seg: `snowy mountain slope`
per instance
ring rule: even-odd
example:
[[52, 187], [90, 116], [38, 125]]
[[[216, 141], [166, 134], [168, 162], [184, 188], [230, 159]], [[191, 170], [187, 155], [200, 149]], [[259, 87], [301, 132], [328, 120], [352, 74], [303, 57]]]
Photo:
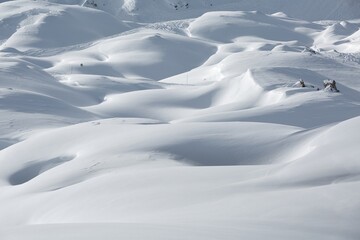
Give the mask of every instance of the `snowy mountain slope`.
[[267, 0], [194, 0], [154, 0], [150, 1], [146, 0], [47, 0], [53, 2], [69, 4], [77, 4], [106, 11], [115, 16], [121, 19], [134, 20], [145, 22], [152, 22], [176, 19], [192, 18], [197, 17], [208, 11], [238, 10], [247, 11], [252, 11], [257, 10], [268, 14], [272, 14], [278, 12], [283, 12], [290, 16], [302, 19], [311, 20], [346, 20], [359, 18], [360, 3], [356, 0], [310, 0], [294, 1], [290, 3], [286, 0], [273, 0], [270, 2]]
[[[110, 239], [119, 238], [136, 239], [358, 239], [360, 197], [358, 192], [360, 176], [359, 148], [360, 104], [360, 59], [358, 35], [360, 27], [357, 1], [305, 1], [290, 4], [282, 0], [260, 1], [193, 1], [186, 7], [186, 1], [159, 0], [149, 1], [33, 1], [0, 2], [0, 239]], [[339, 93], [324, 87], [322, 82], [327, 79], [336, 80]]]
[[68, 46], [95, 40], [99, 38], [115, 34], [120, 32], [126, 30], [126, 26], [111, 16], [103, 12], [90, 10], [75, 6], [64, 6], [30, 2], [26, 1], [22, 1], [18, 6], [14, 7], [11, 2], [1, 4], [1, 12], [5, 13], [2, 17], [2, 33], [1, 39], [6, 39], [6, 41], [2, 40], [2, 46], [11, 47], [16, 46], [17, 49], [23, 49], [27, 47], [36, 48], [48, 48]]

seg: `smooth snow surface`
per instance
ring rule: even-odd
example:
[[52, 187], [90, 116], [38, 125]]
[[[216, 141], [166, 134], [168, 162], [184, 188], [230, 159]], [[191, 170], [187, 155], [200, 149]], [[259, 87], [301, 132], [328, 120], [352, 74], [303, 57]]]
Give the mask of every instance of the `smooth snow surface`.
[[[0, 240], [85, 239], [223, 240], [258, 239], [360, 240], [360, 74], [360, 2], [352, 0], [304, 0], [300, 1], [276, 0], [108, 0], [59, 0], [39, 1], [20, 0], [0, 2]], [[322, 85], [324, 80], [335, 80], [338, 91]]]

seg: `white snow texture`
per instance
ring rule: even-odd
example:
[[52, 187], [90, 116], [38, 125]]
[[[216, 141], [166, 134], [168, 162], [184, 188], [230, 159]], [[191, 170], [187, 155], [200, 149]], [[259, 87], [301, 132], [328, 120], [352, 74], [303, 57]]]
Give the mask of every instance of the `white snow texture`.
[[100, 239], [159, 240], [258, 240], [262, 239], [273, 240], [360, 240], [360, 0], [48, 0], [0, 1], [0, 240], [96, 240]]

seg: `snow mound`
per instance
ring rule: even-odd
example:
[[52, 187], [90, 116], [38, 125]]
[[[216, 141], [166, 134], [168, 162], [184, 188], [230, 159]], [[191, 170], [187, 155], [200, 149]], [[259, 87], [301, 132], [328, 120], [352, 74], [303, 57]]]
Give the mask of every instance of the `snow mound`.
[[64, 47], [77, 44], [89, 42], [107, 36], [122, 32], [127, 29], [126, 25], [121, 23], [109, 14], [102, 12], [76, 6], [66, 6], [60, 7], [56, 5], [44, 5], [26, 1], [22, 1], [18, 7], [14, 8], [12, 4], [6, 3], [0, 5], [0, 11], [6, 14], [2, 21], [4, 23], [3, 27], [10, 26], [15, 26], [11, 29], [8, 28], [0, 34], [0, 39], [8, 39], [5, 41], [3, 40], [3, 46], [9, 47], [13, 47], [24, 50], [31, 48], [43, 48]]
[[[287, 184], [311, 185], [332, 184], [337, 184], [347, 182], [358, 181], [360, 178], [360, 165], [355, 154], [359, 153], [355, 146], [360, 139], [357, 135], [351, 138], [347, 137], [352, 134], [352, 129], [359, 124], [360, 118], [356, 117], [340, 123], [327, 129], [321, 133], [317, 133], [309, 142], [307, 148], [312, 150], [308, 154], [299, 158], [274, 175], [280, 178], [287, 178]], [[313, 161], [313, 159], [317, 159], [317, 161]]]
[[293, 24], [289, 21], [273, 16], [269, 16], [259, 12], [210, 12], [212, 13], [207, 13], [193, 21], [189, 28], [190, 34], [195, 37], [199, 37], [221, 42], [231, 42], [236, 40], [236, 38], [245, 37], [261, 38], [273, 41], [281, 41], [285, 42], [295, 39], [304, 43], [305, 44], [310, 41], [302, 35], [295, 32], [294, 29], [301, 26], [295, 26], [298, 24]]

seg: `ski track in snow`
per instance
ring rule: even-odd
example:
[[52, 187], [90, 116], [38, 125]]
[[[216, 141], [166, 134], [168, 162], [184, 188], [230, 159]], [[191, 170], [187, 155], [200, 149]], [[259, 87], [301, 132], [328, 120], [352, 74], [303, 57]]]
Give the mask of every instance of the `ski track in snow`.
[[[303, 1], [303, 5], [284, 4], [284, 0], [256, 1], [213, 0], [192, 2], [167, 0], [79, 1], [73, 0], [0, 2], [0, 240], [35, 239], [207, 239], [359, 239], [360, 183], [360, 93], [360, 3], [348, 0], [324, 1]], [[325, 89], [322, 82], [327, 79], [336, 80], [338, 92]]]

